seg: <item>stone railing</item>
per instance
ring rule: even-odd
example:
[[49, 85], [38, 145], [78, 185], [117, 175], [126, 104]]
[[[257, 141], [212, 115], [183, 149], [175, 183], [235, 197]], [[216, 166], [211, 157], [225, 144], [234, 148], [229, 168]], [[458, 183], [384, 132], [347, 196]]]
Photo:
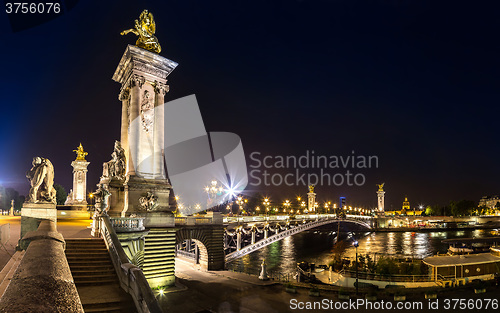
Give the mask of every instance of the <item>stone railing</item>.
[[206, 225], [222, 225], [223, 223], [223, 218], [220, 212], [213, 212], [211, 211], [206, 214], [202, 216], [195, 216], [179, 217], [175, 217], [175, 225], [183, 226]]
[[116, 272], [119, 279], [121, 288], [131, 295], [134, 301], [138, 313], [163, 313], [141, 269], [131, 263], [126, 255], [116, 234], [109, 216], [105, 215], [100, 217], [100, 228], [101, 236], [103, 237], [112, 260]]
[[27, 249], [24, 256], [11, 281], [0, 301], [0, 312], [61, 312], [65, 313], [84, 312], [64, 251], [65, 243], [63, 236], [57, 232], [56, 225], [52, 220], [42, 220], [37, 230], [29, 232], [21, 240]]
[[115, 232], [130, 232], [141, 231], [145, 230], [144, 223], [144, 218], [142, 217], [137, 218], [127, 217], [111, 217], [110, 220]]

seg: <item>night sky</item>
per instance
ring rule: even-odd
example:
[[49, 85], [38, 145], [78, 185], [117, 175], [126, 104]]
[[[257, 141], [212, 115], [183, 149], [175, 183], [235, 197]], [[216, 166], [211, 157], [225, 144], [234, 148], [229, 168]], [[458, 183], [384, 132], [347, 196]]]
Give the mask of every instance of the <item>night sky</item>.
[[[109, 160], [114, 141], [120, 137], [121, 104], [118, 99], [119, 85], [111, 78], [127, 45], [136, 43], [135, 35], [120, 36], [120, 31], [131, 28], [144, 8], [154, 13], [162, 55], [180, 64], [169, 77], [170, 92], [166, 101], [196, 93], [207, 131], [224, 131], [236, 133], [241, 137], [248, 165], [256, 164], [248, 157], [254, 151], [263, 155], [300, 156], [309, 151], [325, 156], [371, 155], [379, 157], [378, 168], [350, 170], [365, 175], [364, 186], [318, 186], [316, 190], [320, 201], [346, 196], [350, 205], [376, 206], [376, 183], [386, 182], [386, 207], [400, 207], [406, 194], [412, 205], [444, 204], [451, 200], [469, 199], [477, 202], [482, 195], [500, 194], [500, 145], [498, 138], [500, 93], [499, 56], [500, 5], [496, 2], [398, 0], [280, 1], [67, 1], [65, 13], [51, 21], [20, 31], [14, 31], [5, 10], [0, 12], [2, 74], [0, 88], [2, 112], [0, 123], [0, 183], [26, 193], [30, 186], [25, 175], [34, 156], [48, 157], [55, 165], [55, 180], [69, 190], [72, 186], [72, 162], [75, 158], [74, 150], [81, 141], [89, 156], [88, 190], [94, 190], [102, 171], [102, 163]], [[260, 185], [247, 188], [280, 201], [307, 193], [307, 186], [269, 187]], [[345, 169], [330, 170], [329, 174], [344, 173]], [[271, 172], [286, 174], [294, 168]]]

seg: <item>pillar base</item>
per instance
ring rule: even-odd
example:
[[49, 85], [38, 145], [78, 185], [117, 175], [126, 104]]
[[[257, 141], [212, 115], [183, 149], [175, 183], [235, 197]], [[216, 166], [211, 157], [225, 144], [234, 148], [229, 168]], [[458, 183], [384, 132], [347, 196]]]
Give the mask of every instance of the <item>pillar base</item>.
[[21, 212], [21, 232], [18, 247], [21, 247], [20, 242], [21, 244], [22, 239], [28, 232], [37, 230], [39, 225], [42, 220], [50, 220], [57, 224], [57, 212], [56, 205], [52, 203], [24, 203]]

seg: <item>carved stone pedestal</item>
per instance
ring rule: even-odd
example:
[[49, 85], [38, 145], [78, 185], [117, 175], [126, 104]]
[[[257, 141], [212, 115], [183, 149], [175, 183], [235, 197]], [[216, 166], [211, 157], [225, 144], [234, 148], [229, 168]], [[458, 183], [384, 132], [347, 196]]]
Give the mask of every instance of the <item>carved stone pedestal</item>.
[[[108, 213], [111, 217], [115, 217], [119, 216], [124, 217], [129, 216], [133, 214], [146, 217], [150, 215], [153, 216], [172, 216], [173, 209], [171, 209], [169, 199], [171, 188], [172, 188], [168, 180], [162, 179], [148, 179], [131, 176], [125, 182], [121, 183], [121, 181], [113, 179], [109, 183], [109, 190], [112, 194], [110, 200], [110, 209]], [[145, 226], [149, 225], [145, 220]], [[152, 212], [156, 214], [151, 215]], [[162, 225], [161, 227], [166, 227]]]
[[20, 242], [27, 232], [33, 231], [37, 230], [39, 225], [42, 220], [50, 220], [57, 224], [57, 212], [56, 205], [52, 203], [24, 203], [21, 212], [21, 227]]

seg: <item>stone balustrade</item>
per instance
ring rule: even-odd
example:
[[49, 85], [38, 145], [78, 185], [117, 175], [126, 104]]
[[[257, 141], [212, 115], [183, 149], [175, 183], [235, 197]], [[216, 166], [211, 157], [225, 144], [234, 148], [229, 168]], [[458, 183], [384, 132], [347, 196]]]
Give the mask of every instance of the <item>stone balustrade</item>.
[[142, 217], [123, 217], [125, 218], [119, 217], [111, 217], [110, 220], [115, 232], [131, 232], [142, 231], [145, 229], [144, 224], [144, 218]]

